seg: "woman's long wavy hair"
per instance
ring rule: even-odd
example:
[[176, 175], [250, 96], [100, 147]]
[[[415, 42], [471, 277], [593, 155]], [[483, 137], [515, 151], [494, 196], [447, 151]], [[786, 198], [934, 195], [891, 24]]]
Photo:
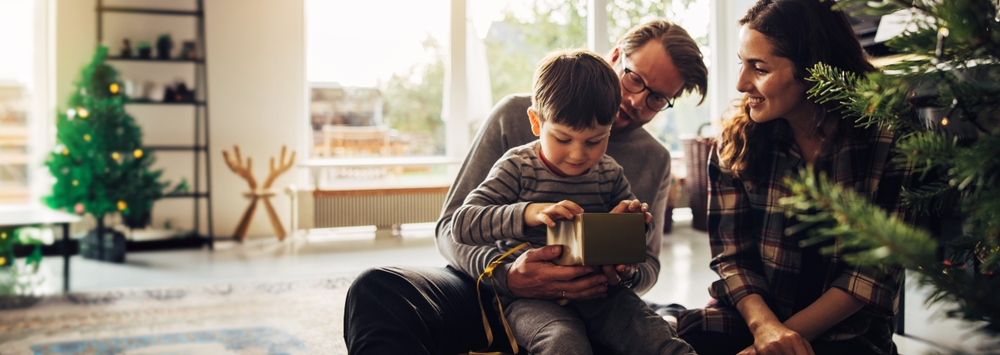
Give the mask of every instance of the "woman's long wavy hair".
[[[820, 62], [860, 75], [876, 70], [870, 63], [844, 13], [830, 9], [834, 1], [804, 0], [759, 0], [738, 23], [765, 35], [773, 46], [776, 56], [789, 59], [793, 63], [796, 77], [803, 84], [809, 75], [807, 69]], [[773, 140], [769, 136], [775, 124], [787, 124], [778, 120], [758, 124], [750, 119], [746, 95], [739, 102], [732, 118], [724, 122], [720, 138], [719, 154], [722, 163], [728, 166], [736, 177], [748, 181], [759, 182], [766, 179], [770, 168], [769, 163], [758, 161], [771, 147], [767, 142]], [[831, 102], [818, 108], [814, 121], [815, 133], [825, 140], [820, 154], [825, 154], [836, 141], [852, 136], [859, 131], [852, 122], [843, 118], [834, 110], [837, 104]]]

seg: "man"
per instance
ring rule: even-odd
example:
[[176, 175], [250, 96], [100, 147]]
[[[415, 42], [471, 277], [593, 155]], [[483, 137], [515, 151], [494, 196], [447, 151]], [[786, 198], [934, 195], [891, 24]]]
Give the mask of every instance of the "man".
[[530, 95], [511, 95], [501, 100], [484, 122], [449, 192], [436, 228], [436, 241], [439, 250], [451, 265], [446, 268], [423, 268], [387, 267], [371, 269], [359, 276], [347, 294], [344, 338], [351, 354], [454, 354], [487, 348], [490, 341], [483, 326], [484, 316], [488, 318], [496, 340], [490, 348], [510, 351], [509, 344], [490, 304], [493, 292], [512, 297], [583, 300], [605, 297], [608, 285], [628, 284], [640, 295], [649, 290], [657, 280], [670, 165], [669, 153], [658, 141], [641, 128], [660, 111], [672, 107], [674, 100], [683, 94], [697, 91], [703, 102], [707, 87], [707, 71], [697, 45], [682, 27], [657, 19], [631, 29], [606, 58], [618, 73], [622, 88], [622, 102], [612, 127], [607, 152], [622, 166], [636, 196], [641, 201], [650, 201], [654, 232], [647, 242], [647, 262], [637, 270], [595, 272], [591, 267], [554, 265], [550, 262], [561, 254], [561, 245], [545, 246], [510, 256], [481, 281], [486, 314], [480, 311], [475, 280], [502, 254], [500, 245], [472, 246], [456, 244], [451, 234], [452, 216], [468, 194], [484, 180], [493, 164], [510, 148], [530, 142], [536, 138], [527, 124], [526, 111], [531, 104]]

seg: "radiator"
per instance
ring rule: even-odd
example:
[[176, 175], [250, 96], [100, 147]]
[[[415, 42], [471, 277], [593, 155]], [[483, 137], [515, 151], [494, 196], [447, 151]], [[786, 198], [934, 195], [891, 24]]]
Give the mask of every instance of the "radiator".
[[413, 223], [433, 222], [437, 220], [449, 187], [427, 187], [425, 188], [401, 188], [331, 191], [327, 190], [301, 191], [309, 195], [299, 194], [300, 200], [298, 204], [301, 212], [298, 217], [301, 228], [324, 228], [375, 225], [380, 229], [385, 229], [402, 224]]

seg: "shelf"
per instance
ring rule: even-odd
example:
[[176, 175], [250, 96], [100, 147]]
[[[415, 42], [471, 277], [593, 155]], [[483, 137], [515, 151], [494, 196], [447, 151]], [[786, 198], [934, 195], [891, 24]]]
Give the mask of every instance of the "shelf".
[[203, 146], [186, 146], [179, 145], [175, 146], [144, 146], [142, 149], [150, 151], [205, 151], [207, 147]]
[[166, 102], [148, 101], [137, 100], [125, 103], [125, 105], [167, 105], [182, 106], [187, 105], [204, 106], [206, 103], [202, 101], [194, 102]]
[[144, 14], [149, 15], [163, 15], [186, 16], [200, 16], [204, 14], [201, 11], [191, 10], [174, 10], [164, 9], [142, 8], [135, 8], [115, 6], [103, 6], [96, 9], [101, 12], [122, 13]]
[[162, 198], [207, 198], [211, 195], [207, 193], [172, 193], [168, 194], [164, 194]]
[[115, 61], [123, 61], [146, 62], [152, 62], [175, 63], [197, 63], [199, 64], [204, 63], [204, 59], [199, 58], [199, 59], [169, 58], [171, 59], [148, 58], [128, 57], [113, 56], [109, 56], [105, 59]]

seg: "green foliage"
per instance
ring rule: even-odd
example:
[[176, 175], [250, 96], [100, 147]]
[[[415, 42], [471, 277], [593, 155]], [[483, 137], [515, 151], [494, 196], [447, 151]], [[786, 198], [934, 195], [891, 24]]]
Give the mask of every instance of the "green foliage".
[[[1000, 205], [1000, 23], [997, 19], [997, 2], [990, 0], [928, 0], [890, 1], [842, 0], [837, 5], [846, 8], [860, 7], [866, 13], [885, 14], [904, 8], [915, 14], [909, 24], [915, 29], [889, 41], [887, 45], [895, 52], [909, 55], [865, 77], [856, 77], [822, 64], [812, 69], [810, 80], [816, 83], [808, 95], [818, 101], [838, 104], [848, 118], [856, 119], [859, 125], [885, 127], [902, 134], [894, 146], [900, 154], [896, 162], [912, 166], [918, 185], [903, 191], [904, 200], [911, 211], [934, 218], [959, 216], [963, 222], [963, 235], [940, 247], [930, 234], [891, 217], [859, 196], [807, 171], [789, 181], [794, 196], [782, 201], [790, 213], [806, 221], [794, 229], [812, 228], [813, 241], [835, 237], [848, 262], [862, 264], [900, 265], [918, 273], [922, 284], [932, 287], [933, 292], [927, 302], [946, 302], [955, 306], [947, 312], [948, 316], [969, 320], [993, 336], [1000, 336], [1000, 303], [996, 302], [1000, 289]], [[939, 248], [946, 250], [945, 260], [940, 260], [937, 255]], [[994, 351], [1000, 348], [999, 342], [987, 345]]]
[[444, 152], [444, 124], [441, 118], [445, 69], [444, 64], [444, 48], [432, 37], [428, 37], [423, 43], [424, 49], [433, 55], [434, 60], [429, 63], [423, 63], [412, 66], [407, 73], [395, 74], [384, 84], [384, 119], [389, 126], [402, 132], [426, 132], [430, 134], [432, 139], [427, 140], [435, 143], [432, 154]]
[[142, 150], [141, 131], [132, 117], [126, 113], [123, 105], [129, 100], [123, 93], [124, 87], [119, 83], [117, 71], [105, 63], [108, 48], [100, 46], [91, 63], [84, 68], [76, 85], [76, 90], [69, 100], [67, 112], [60, 113], [56, 120], [57, 136], [57, 145], [47, 158], [45, 163], [56, 180], [51, 195], [45, 198], [47, 203], [52, 208], [74, 211], [78, 203], [87, 212], [99, 218], [108, 213], [119, 211], [128, 216], [140, 216], [152, 208], [152, 202], [161, 197], [165, 183], [159, 181], [161, 171], [151, 171], [150, 167], [154, 161], [153, 154]]

